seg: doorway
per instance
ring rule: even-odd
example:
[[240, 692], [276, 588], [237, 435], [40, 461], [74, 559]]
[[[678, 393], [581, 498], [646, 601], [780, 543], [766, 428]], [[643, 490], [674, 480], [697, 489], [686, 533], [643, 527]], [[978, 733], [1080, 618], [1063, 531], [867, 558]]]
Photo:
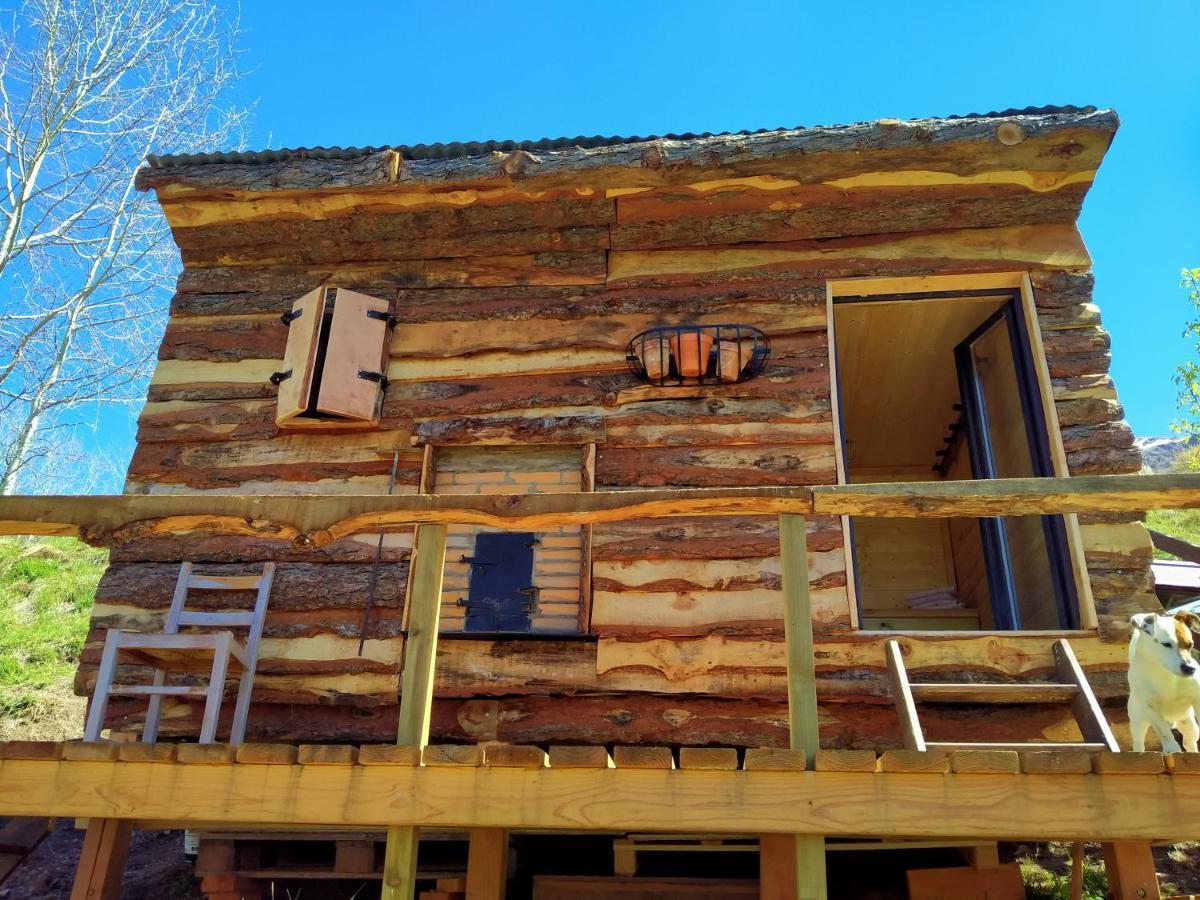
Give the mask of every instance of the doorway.
[[[1045, 420], [1018, 293], [1008, 289], [834, 298], [833, 313], [838, 382], [836, 389], [847, 481], [853, 483], [1031, 477], [1054, 475]], [[861, 625], [865, 629], [949, 630], [1078, 628], [1077, 603], [1064, 524], [1058, 515], [973, 519], [909, 519], [851, 518], [849, 533]]]

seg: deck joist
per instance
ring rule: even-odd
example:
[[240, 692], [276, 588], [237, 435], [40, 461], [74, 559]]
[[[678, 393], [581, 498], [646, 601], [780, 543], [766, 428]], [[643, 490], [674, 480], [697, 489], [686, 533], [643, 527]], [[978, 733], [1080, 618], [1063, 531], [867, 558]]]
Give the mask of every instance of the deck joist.
[[1200, 840], [1200, 754], [978, 751], [926, 752], [821, 751], [808, 769], [802, 751], [695, 748], [569, 748], [429, 746], [421, 753], [414, 747], [245, 745], [50, 744], [17, 742], [0, 748], [0, 815], [43, 815], [150, 820], [191, 827], [364, 826], [702, 832], [718, 824], [726, 833], [788, 833], [832, 836], [1054, 840]]

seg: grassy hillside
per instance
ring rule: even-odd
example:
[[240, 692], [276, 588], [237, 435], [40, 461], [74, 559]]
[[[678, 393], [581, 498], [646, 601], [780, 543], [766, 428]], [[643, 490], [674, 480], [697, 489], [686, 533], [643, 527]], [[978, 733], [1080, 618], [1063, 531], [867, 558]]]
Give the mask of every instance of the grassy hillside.
[[72, 678], [85, 637], [96, 586], [107, 560], [107, 553], [66, 538], [36, 539], [0, 539], [0, 739], [62, 739], [78, 736], [82, 731], [85, 701], [72, 695]]
[[[1148, 512], [1146, 518], [1147, 527], [1160, 532], [1186, 541], [1190, 543], [1200, 545], [1200, 510], [1196, 509], [1186, 510], [1160, 510]], [[1160, 550], [1155, 550], [1154, 557], [1161, 559], [1174, 559], [1175, 557]]]

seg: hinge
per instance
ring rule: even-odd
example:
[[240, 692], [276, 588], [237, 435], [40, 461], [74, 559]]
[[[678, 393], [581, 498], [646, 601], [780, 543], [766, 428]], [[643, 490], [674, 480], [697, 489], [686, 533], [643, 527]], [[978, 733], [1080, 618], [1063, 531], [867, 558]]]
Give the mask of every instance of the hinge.
[[288, 326], [296, 319], [300, 318], [303, 314], [303, 308], [288, 311], [281, 315], [280, 319], [283, 325]]
[[379, 372], [372, 372], [364, 370], [358, 370], [357, 377], [364, 380], [373, 381], [379, 384], [381, 389], [386, 391], [389, 381], [385, 375]]
[[292, 376], [292, 370], [274, 372], [269, 379], [270, 383], [277, 387], [281, 384], [282, 381], [286, 380]]
[[394, 328], [397, 323], [397, 317], [387, 312], [374, 310], [369, 310], [365, 313], [368, 318], [385, 321], [388, 328]]

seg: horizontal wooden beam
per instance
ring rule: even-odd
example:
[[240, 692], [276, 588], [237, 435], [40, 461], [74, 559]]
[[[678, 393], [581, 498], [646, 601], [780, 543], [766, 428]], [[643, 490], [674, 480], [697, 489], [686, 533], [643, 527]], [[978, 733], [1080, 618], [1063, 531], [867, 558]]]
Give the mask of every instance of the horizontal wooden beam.
[[903, 517], [964, 517], [1122, 511], [1200, 507], [1200, 474], [1180, 474], [808, 486], [634, 490], [532, 495], [442, 495], [230, 496], [206, 494], [89, 496], [0, 496], [0, 535], [71, 535], [99, 544], [115, 544], [131, 538], [170, 533], [211, 533], [280, 538], [319, 548], [349, 535], [406, 528], [414, 524], [474, 524], [505, 529], [541, 529], [649, 518], [765, 515], [789, 513]]
[[790, 833], [840, 836], [1051, 840], [1200, 839], [1200, 780], [1189, 766], [1175, 765], [1174, 774], [970, 774], [950, 772], [828, 771], [808, 771], [509, 767], [334, 764], [316, 765], [212, 764], [12, 758], [0, 760], [0, 815], [51, 815], [256, 825], [469, 827], [631, 831], [706, 832], [716, 820], [724, 832], [741, 834]]
[[814, 487], [813, 512], [819, 514], [856, 515], [875, 517], [971, 517], [1103, 512], [1139, 512], [1155, 509], [1200, 507], [1200, 474], [1175, 475], [1118, 475], [1075, 477], [837, 485]]

